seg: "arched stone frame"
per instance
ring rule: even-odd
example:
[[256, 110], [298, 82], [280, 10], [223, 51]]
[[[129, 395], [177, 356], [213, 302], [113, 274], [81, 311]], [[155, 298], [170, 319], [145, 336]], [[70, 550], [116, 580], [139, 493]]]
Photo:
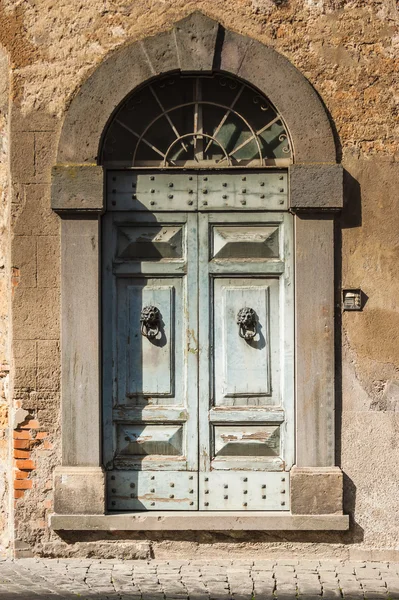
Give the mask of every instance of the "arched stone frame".
[[[60, 136], [57, 159], [52, 178], [52, 208], [62, 216], [61, 238], [62, 258], [62, 466], [55, 471], [55, 513], [51, 520], [55, 529], [188, 529], [347, 529], [349, 520], [342, 513], [342, 472], [335, 466], [334, 421], [334, 318], [333, 213], [342, 207], [342, 169], [336, 162], [334, 138], [326, 112], [317, 94], [301, 73], [284, 57], [260, 43], [227, 30], [201, 13], [194, 13], [168, 31], [124, 47], [111, 55], [88, 77], [69, 105]], [[296, 465], [291, 472], [291, 514], [244, 514], [234, 521], [231, 513], [222, 518], [220, 514], [188, 515], [187, 524], [182, 514], [158, 519], [159, 514], [105, 515], [105, 486], [101, 458], [100, 321], [100, 247], [99, 224], [103, 206], [103, 172], [97, 161], [101, 137], [109, 119], [118, 105], [135, 87], [160, 74], [177, 70], [192, 72], [219, 70], [236, 75], [252, 84], [266, 95], [284, 118], [293, 144], [294, 164], [289, 167], [290, 207], [295, 214], [296, 294]]]

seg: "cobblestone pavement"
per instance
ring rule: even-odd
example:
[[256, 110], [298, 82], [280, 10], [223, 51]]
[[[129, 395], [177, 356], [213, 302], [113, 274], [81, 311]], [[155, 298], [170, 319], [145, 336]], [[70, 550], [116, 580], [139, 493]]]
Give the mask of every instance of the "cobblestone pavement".
[[109, 598], [123, 600], [274, 600], [290, 600], [297, 597], [306, 600], [345, 598], [355, 600], [364, 599], [399, 599], [399, 563], [276, 560], [208, 560], [131, 561], [76, 559], [21, 559], [16, 561], [6, 560], [0, 562], [0, 600], [69, 599], [105, 600]]

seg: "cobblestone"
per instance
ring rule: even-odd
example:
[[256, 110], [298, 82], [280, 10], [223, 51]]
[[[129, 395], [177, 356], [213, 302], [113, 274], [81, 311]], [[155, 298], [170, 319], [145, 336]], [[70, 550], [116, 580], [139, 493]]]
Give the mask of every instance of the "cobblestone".
[[348, 563], [328, 561], [270, 560], [246, 560], [202, 561], [198, 560], [142, 561], [132, 561], [73, 559], [38, 559], [0, 560], [0, 600], [71, 600], [75, 598], [82, 600], [260, 600], [291, 600], [295, 598], [306, 600], [326, 599], [369, 600], [385, 599], [394, 600], [399, 598], [399, 563]]

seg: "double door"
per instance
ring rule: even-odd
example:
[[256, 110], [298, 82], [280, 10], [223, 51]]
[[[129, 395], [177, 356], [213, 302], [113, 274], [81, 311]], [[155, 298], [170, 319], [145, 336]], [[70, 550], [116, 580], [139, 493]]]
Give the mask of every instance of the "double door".
[[289, 510], [289, 470], [293, 461], [293, 293], [291, 216], [285, 210], [286, 195], [281, 192], [285, 183], [279, 172], [248, 175], [142, 174], [129, 171], [108, 173], [108, 209], [103, 221], [103, 357], [104, 463], [107, 470], [108, 510]]

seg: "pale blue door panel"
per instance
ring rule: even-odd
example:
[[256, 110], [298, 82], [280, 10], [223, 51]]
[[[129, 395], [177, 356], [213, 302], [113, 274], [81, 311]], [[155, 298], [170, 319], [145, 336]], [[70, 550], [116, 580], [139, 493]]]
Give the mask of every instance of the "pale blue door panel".
[[212, 228], [212, 235], [211, 258], [222, 259], [240, 259], [244, 260], [253, 259], [279, 258], [279, 230], [278, 226], [269, 227], [255, 226], [240, 227], [238, 226], [216, 226]]
[[[117, 338], [118, 404], [162, 404], [166, 403], [183, 404], [183, 399], [182, 320], [182, 279], [162, 280], [157, 278], [135, 279], [118, 278], [117, 287], [118, 300], [117, 304], [118, 326]], [[159, 332], [152, 340], [142, 334], [140, 318], [143, 309], [148, 306], [155, 306], [159, 311]]]
[[[279, 313], [279, 279], [216, 278], [214, 283], [213, 321], [214, 325], [214, 402], [215, 406], [230, 405], [235, 406], [280, 405], [279, 386], [279, 333], [278, 329]], [[253, 309], [256, 322], [254, 336], [249, 339], [241, 337], [237, 320], [240, 310], [246, 308]]]
[[[141, 290], [134, 286], [128, 286], [129, 333], [130, 343], [128, 365], [127, 397], [131, 398], [135, 396], [143, 396], [146, 400], [146, 404], [153, 402], [153, 398], [159, 398], [162, 403], [164, 396], [173, 396], [175, 380], [182, 380], [181, 366], [181, 357], [175, 357], [175, 346], [178, 350], [182, 347], [181, 334], [182, 323], [178, 318], [181, 314], [181, 297], [180, 282], [176, 280], [177, 294], [175, 285], [155, 285], [152, 280], [148, 286]], [[160, 322], [159, 333], [153, 340], [142, 335], [138, 327], [142, 310], [148, 306], [155, 306], [160, 312]], [[182, 403], [183, 399], [181, 395], [178, 399], [176, 403]], [[175, 299], [177, 299], [177, 312], [175, 308]]]
[[200, 324], [200, 457], [200, 508], [206, 510], [289, 510], [288, 476], [284, 474], [293, 464], [293, 332], [292, 217], [283, 213], [213, 213], [199, 214], [200, 255], [199, 264]]
[[103, 378], [104, 402], [104, 451], [108, 485], [108, 505], [110, 510], [194, 510], [198, 508], [198, 467], [197, 326], [197, 218], [195, 214], [179, 213], [125, 212], [116, 210], [104, 218], [103, 306], [104, 310]]
[[151, 472], [128, 470], [130, 471], [115, 471], [107, 473], [107, 489], [109, 509], [120, 511], [175, 510], [198, 510], [198, 473], [165, 471]]
[[252, 470], [243, 471], [215, 471], [199, 474], [199, 510], [252, 511], [284, 511], [289, 510], [289, 474], [265, 471], [261, 472], [256, 472]]
[[112, 171], [107, 173], [107, 209], [115, 212], [122, 211], [137, 211], [150, 213], [160, 211], [197, 211], [197, 177], [189, 174], [164, 173], [160, 172], [141, 172], [126, 170], [124, 171]]

